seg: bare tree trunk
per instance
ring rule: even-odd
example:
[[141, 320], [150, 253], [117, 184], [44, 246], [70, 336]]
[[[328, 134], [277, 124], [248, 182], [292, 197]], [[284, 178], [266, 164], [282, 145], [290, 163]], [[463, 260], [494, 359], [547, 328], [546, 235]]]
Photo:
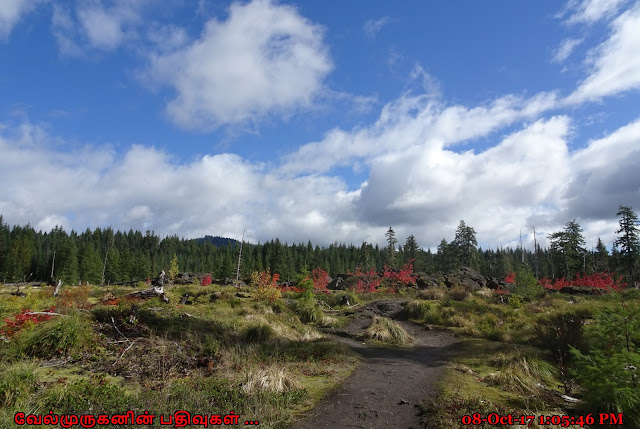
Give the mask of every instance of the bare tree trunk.
[[106, 265], [108, 253], [108, 250], [107, 250], [104, 261], [102, 274], [101, 281], [101, 285], [104, 285], [105, 277]]
[[60, 279], [59, 279], [55, 289], [54, 292], [53, 296], [57, 296], [59, 295], [59, 291], [62, 284], [62, 280]]

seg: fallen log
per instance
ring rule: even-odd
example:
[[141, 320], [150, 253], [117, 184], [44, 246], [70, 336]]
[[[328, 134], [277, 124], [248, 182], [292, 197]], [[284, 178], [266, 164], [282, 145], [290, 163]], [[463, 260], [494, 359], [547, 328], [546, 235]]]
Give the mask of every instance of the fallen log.
[[149, 299], [155, 297], [159, 297], [164, 303], [169, 303], [169, 300], [164, 293], [164, 288], [162, 287], [155, 286], [151, 288], [144, 290], [131, 293], [127, 295], [127, 297], [143, 299]]
[[7, 283], [3, 283], [4, 286], [9, 287], [20, 287], [25, 286], [36, 287], [40, 287], [43, 283], [44, 282], [36, 281], [29, 281], [31, 282], [27, 282]]

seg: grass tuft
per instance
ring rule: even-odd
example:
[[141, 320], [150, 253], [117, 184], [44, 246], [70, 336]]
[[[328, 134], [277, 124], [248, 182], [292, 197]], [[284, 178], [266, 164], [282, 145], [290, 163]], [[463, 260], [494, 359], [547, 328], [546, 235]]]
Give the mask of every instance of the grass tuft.
[[550, 364], [541, 359], [515, 351], [510, 353], [499, 353], [489, 360], [492, 367], [500, 369], [490, 374], [483, 378], [483, 381], [493, 385], [498, 385], [510, 391], [522, 394], [537, 394], [543, 389], [545, 384], [551, 383], [557, 375], [557, 370]]
[[251, 326], [245, 331], [244, 336], [245, 341], [249, 343], [264, 343], [266, 342], [275, 336], [275, 332], [273, 328], [268, 324], [260, 324]]
[[365, 332], [365, 334], [368, 338], [384, 342], [400, 345], [405, 345], [409, 344], [413, 341], [413, 337], [396, 322], [384, 317], [375, 316], [369, 328]]
[[283, 393], [294, 390], [299, 388], [300, 384], [299, 380], [284, 367], [273, 366], [268, 368], [262, 369], [255, 371], [249, 371], [245, 382], [242, 386], [242, 390], [247, 394], [252, 394], [260, 392]]

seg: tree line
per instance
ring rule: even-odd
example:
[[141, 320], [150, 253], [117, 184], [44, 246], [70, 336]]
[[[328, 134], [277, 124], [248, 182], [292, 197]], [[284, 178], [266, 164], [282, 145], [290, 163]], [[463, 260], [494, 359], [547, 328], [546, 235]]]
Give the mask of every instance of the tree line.
[[[241, 274], [246, 277], [255, 271], [269, 271], [279, 274], [282, 281], [293, 279], [302, 271], [320, 267], [332, 276], [361, 269], [382, 271], [385, 267], [398, 268], [412, 262], [415, 272], [448, 272], [463, 266], [468, 266], [487, 276], [502, 278], [524, 266], [530, 268], [537, 278], [572, 278], [581, 273], [610, 272], [623, 276], [629, 282], [635, 279], [639, 261], [638, 217], [631, 207], [620, 206], [618, 212], [620, 228], [616, 231], [618, 235], [610, 253], [599, 238], [594, 249], [586, 249], [581, 227], [575, 220], [567, 222], [563, 230], [548, 235], [550, 246], [542, 249], [535, 240], [534, 251], [521, 246], [482, 250], [478, 245], [475, 230], [461, 220], [450, 243], [444, 237], [435, 251], [422, 249], [412, 234], [400, 245], [391, 226], [386, 233], [387, 246], [382, 247], [364, 242], [359, 246], [334, 243], [326, 247], [313, 246], [311, 242], [294, 244], [282, 243], [278, 238], [262, 244], [243, 243]], [[168, 271], [172, 262], [177, 260], [180, 271], [211, 273], [217, 279], [235, 277], [239, 246], [237, 242], [229, 240], [226, 245], [214, 245], [211, 240], [182, 239], [176, 236], [161, 238], [152, 231], [114, 231], [111, 227], [67, 233], [61, 226], [47, 232], [37, 231], [29, 225], [9, 227], [0, 214], [0, 282], [62, 280], [66, 284], [89, 283], [104, 284], [153, 278], [162, 270]]]

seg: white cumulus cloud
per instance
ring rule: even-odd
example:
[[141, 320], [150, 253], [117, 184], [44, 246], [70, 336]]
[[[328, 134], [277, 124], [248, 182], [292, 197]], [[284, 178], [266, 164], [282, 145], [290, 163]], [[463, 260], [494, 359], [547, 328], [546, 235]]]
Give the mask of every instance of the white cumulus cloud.
[[143, 75], [143, 79], [172, 88], [176, 95], [167, 106], [167, 114], [178, 126], [195, 130], [211, 130], [223, 125], [236, 124], [259, 119], [264, 116], [273, 114], [286, 115], [295, 113], [296, 109], [309, 107], [323, 87], [323, 80], [333, 67], [327, 48], [324, 44], [322, 28], [305, 19], [292, 6], [275, 4], [268, 0], [254, 0], [248, 4], [233, 3], [230, 8], [227, 21], [213, 19], [208, 22], [200, 38], [173, 52], [157, 52], [149, 56], [149, 69]]

